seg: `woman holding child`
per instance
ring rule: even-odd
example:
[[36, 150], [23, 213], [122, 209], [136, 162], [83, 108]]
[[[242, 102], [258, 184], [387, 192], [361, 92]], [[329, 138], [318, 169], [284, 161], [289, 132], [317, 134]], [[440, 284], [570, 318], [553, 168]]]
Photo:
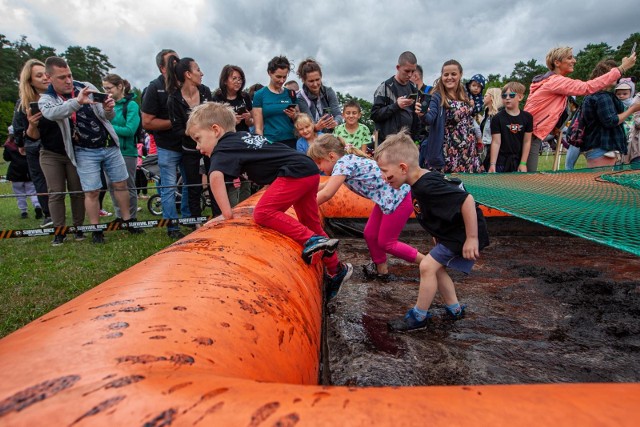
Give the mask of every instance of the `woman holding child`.
[[[534, 119], [533, 136], [527, 163], [527, 171], [532, 172], [537, 171], [539, 154], [542, 141], [556, 128], [561, 129], [565, 118], [563, 114], [566, 110], [568, 96], [575, 95], [590, 95], [614, 84], [624, 73], [635, 65], [636, 59], [636, 54], [623, 58], [620, 66], [611, 68], [608, 72], [586, 82], [572, 79], [566, 76], [573, 72], [576, 61], [571, 47], [560, 47], [550, 50], [546, 57], [546, 64], [549, 70], [546, 74], [534, 77], [524, 110], [532, 114]], [[593, 161], [600, 156], [598, 152], [586, 155], [588, 160], [591, 155]]]

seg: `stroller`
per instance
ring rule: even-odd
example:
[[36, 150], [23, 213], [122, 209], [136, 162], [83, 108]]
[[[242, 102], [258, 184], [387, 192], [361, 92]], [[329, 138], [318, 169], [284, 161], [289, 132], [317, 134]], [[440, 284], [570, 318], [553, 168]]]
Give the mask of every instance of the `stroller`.
[[[153, 181], [156, 186], [161, 186], [160, 173], [157, 155], [148, 155], [142, 162], [140, 169], [144, 174], [148, 181]], [[159, 192], [148, 198], [147, 207], [149, 212], [155, 216], [162, 216], [162, 205], [160, 193]], [[179, 213], [181, 209], [183, 180], [179, 170], [176, 173], [177, 179], [176, 186], [173, 190], [175, 196], [176, 208]], [[209, 192], [207, 188], [202, 190], [201, 200], [201, 204], [203, 212], [207, 207], [211, 207], [212, 204]]]

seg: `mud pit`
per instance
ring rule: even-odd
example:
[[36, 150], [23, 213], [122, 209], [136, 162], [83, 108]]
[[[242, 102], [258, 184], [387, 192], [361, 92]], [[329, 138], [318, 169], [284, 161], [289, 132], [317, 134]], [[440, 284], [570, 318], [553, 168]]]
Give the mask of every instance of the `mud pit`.
[[[492, 243], [484, 250], [470, 277], [451, 271], [460, 301], [468, 305], [466, 318], [455, 322], [444, 319], [444, 305], [437, 295], [431, 310], [435, 319], [427, 329], [404, 334], [388, 332], [386, 321], [402, 315], [415, 304], [418, 290], [418, 268], [394, 257], [389, 257], [390, 271], [400, 277], [398, 281], [387, 283], [365, 280], [361, 266], [370, 260], [363, 238], [336, 236], [341, 238], [340, 253], [343, 259], [354, 264], [354, 274], [335, 300], [327, 305], [327, 345], [323, 370], [323, 382], [327, 384], [357, 386], [497, 384], [578, 382], [640, 382], [640, 258], [633, 255], [514, 218], [491, 219], [489, 226]], [[409, 224], [402, 240], [428, 252], [427, 237], [416, 224]]]

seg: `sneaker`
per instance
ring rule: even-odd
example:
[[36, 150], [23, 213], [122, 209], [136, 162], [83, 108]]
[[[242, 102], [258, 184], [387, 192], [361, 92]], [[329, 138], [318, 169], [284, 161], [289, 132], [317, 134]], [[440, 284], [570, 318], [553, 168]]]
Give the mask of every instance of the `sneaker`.
[[376, 264], [372, 260], [371, 262], [362, 266], [365, 277], [368, 280], [378, 280], [384, 282], [389, 282], [397, 280], [397, 276], [393, 274], [389, 273], [384, 274], [378, 273]]
[[79, 241], [85, 240], [85, 236], [83, 232], [84, 231], [79, 230], [74, 233], [74, 240]]
[[95, 244], [103, 244], [105, 243], [104, 234], [102, 231], [94, 231], [92, 234], [92, 243]]
[[102, 209], [100, 209], [99, 214], [100, 217], [107, 217], [112, 216], [112, 213]]
[[604, 152], [604, 157], [612, 158], [616, 158], [618, 153], [620, 153], [617, 151], [609, 151], [605, 153]]
[[142, 211], [142, 207], [138, 206], [136, 210], [138, 212]]
[[41, 207], [37, 207], [33, 210], [35, 210], [35, 217], [36, 219], [40, 219], [43, 218], [43, 212]]
[[445, 311], [448, 316], [453, 320], [458, 320], [463, 318], [465, 314], [465, 310], [467, 306], [464, 304], [460, 304], [460, 307], [455, 311], [454, 311], [449, 308], [445, 306]]
[[427, 315], [424, 320], [420, 321], [416, 319], [412, 308], [401, 318], [393, 320], [388, 322], [388, 327], [391, 331], [402, 332], [423, 329], [427, 326], [432, 316], [428, 311]]
[[168, 230], [168, 237], [172, 239], [177, 240], [185, 237], [185, 236], [181, 231], [177, 230]]
[[26, 212], [22, 212], [21, 215], [21, 219], [27, 219], [28, 217], [28, 213]]
[[51, 218], [49, 217], [44, 217], [41, 225], [39, 226], [42, 228], [48, 227], [53, 225], [53, 222]]
[[316, 254], [322, 253], [322, 257], [331, 256], [335, 251], [339, 243], [339, 239], [332, 239], [319, 235], [315, 235], [308, 239], [304, 246], [302, 253], [302, 258], [306, 264], [311, 264], [317, 261], [314, 256]]
[[334, 298], [338, 295], [341, 288], [342, 284], [349, 280], [353, 272], [353, 268], [352, 264], [348, 263], [340, 263], [340, 270], [334, 276], [329, 278], [327, 289], [328, 299], [330, 300]]
[[66, 238], [66, 236], [61, 234], [59, 235], [55, 235], [53, 240], [51, 244], [53, 246], [59, 246], [63, 244]]

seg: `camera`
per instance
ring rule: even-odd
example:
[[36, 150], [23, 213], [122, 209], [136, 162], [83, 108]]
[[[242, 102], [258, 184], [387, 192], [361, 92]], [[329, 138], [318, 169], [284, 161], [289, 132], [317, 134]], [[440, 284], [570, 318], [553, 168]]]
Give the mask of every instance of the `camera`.
[[108, 97], [108, 94], [100, 92], [94, 92], [91, 94], [92, 96], [93, 101], [100, 103], [102, 103], [106, 101]]

